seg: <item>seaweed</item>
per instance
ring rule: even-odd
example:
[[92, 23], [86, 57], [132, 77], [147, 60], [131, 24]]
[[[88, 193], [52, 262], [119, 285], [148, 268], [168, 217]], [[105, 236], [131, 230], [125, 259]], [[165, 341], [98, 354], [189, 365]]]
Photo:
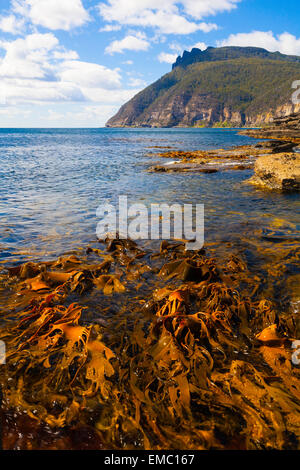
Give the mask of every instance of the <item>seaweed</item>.
[[2, 417], [4, 425], [3, 444], [5, 449], [90, 448], [89, 439], [93, 440], [92, 448], [122, 449], [287, 449], [300, 447], [300, 369], [291, 362], [292, 344], [297, 337], [297, 319], [293, 313], [282, 315], [274, 303], [260, 294], [260, 279], [250, 273], [244, 259], [232, 254], [224, 260], [217, 260], [204, 252], [187, 252], [183, 241], [172, 243], [164, 240], [157, 252], [138, 246], [135, 242], [116, 239], [106, 239], [106, 249], [91, 248], [45, 263], [29, 263], [8, 268], [1, 276], [2, 289], [7, 292], [6, 303], [1, 313], [0, 339], [7, 345], [7, 362], [0, 370], [0, 380], [3, 393]]

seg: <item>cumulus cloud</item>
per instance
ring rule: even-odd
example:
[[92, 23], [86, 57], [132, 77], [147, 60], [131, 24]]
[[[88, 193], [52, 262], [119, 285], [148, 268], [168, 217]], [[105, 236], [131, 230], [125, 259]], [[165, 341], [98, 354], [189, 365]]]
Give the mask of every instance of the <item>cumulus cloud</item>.
[[[30, 115], [30, 123], [34, 125], [51, 125], [55, 122], [60, 122], [64, 125], [83, 125], [103, 124], [124, 103], [130, 99], [144, 87], [145, 83], [141, 78], [131, 77], [124, 86], [120, 69], [113, 69], [99, 64], [81, 60], [77, 52], [63, 47], [59, 42], [55, 34], [55, 30], [69, 31], [86, 23], [90, 18], [83, 5], [83, 0], [11, 0], [11, 10], [0, 18], [0, 31], [14, 35], [15, 39], [3, 39], [8, 36], [0, 37], [0, 77], [1, 81], [0, 100], [1, 126], [24, 125], [24, 119]], [[110, 44], [110, 53], [132, 50], [147, 50], [151, 45], [143, 33], [129, 32], [121, 41]], [[104, 25], [103, 31], [119, 31], [122, 26], [117, 23]], [[39, 25], [51, 31], [43, 33], [39, 32]], [[132, 64], [131, 60], [126, 63]]]
[[[130, 88], [122, 89], [122, 78], [119, 69], [112, 69], [98, 64], [80, 61], [76, 52], [71, 50], [67, 50], [60, 46], [59, 42], [53, 33], [35, 33], [12, 41], [0, 41], [0, 48], [6, 52], [0, 63], [1, 91], [5, 99], [5, 105], [9, 106], [26, 103], [30, 104], [79, 102], [112, 103], [122, 103], [131, 98], [138, 90]], [[130, 82], [129, 87], [138, 87], [142, 83], [136, 82]]]
[[22, 32], [24, 28], [25, 23], [23, 19], [17, 19], [15, 15], [10, 15], [8, 16], [4, 16], [0, 17], [0, 30], [6, 33], [10, 33], [15, 35]]
[[300, 55], [300, 39], [293, 35], [287, 32], [283, 33], [279, 35], [274, 35], [272, 31], [253, 31], [249, 33], [245, 33], [231, 34], [228, 38], [218, 42], [218, 46], [243, 46], [241, 47], [249, 46], [260, 47], [268, 50], [272, 52], [278, 51], [285, 54], [294, 55]]
[[118, 90], [106, 90], [102, 88], [82, 88], [84, 95], [89, 101], [97, 103], [106, 104], [115, 104], [118, 108], [123, 104], [128, 101], [141, 90], [141, 87], [138, 88], [130, 88], [128, 89], [122, 88]]
[[62, 113], [52, 110], [51, 109], [45, 117], [45, 122], [49, 121], [50, 126], [52, 126], [54, 121], [55, 122], [59, 123], [64, 126], [66, 122], [73, 127], [94, 127], [96, 122], [98, 127], [98, 125], [102, 125], [113, 115], [117, 112], [119, 106], [107, 104], [101, 104], [103, 105], [81, 106], [72, 106], [72, 109], [67, 110]]
[[102, 28], [100, 28], [99, 32], [108, 32], [117, 31], [121, 30], [121, 26], [119, 25], [112, 25], [108, 24], [106, 25]]
[[191, 46], [190, 45], [188, 50], [190, 50], [194, 48], [195, 48], [199, 49], [203, 51], [207, 49], [207, 47], [206, 43], [202, 42], [199, 42], [195, 43], [195, 44]]
[[64, 119], [68, 118], [77, 123], [85, 126], [87, 122], [93, 123], [102, 121], [104, 116], [106, 116], [106, 121], [113, 113], [114, 107], [107, 105], [101, 106], [85, 106], [81, 109], [74, 113], [68, 112], [64, 115]]
[[178, 54], [167, 53], [165, 52], [161, 52], [158, 56], [158, 58], [159, 62], [164, 63], [173, 64], [176, 60], [178, 56]]
[[206, 33], [218, 28], [216, 24], [203, 22], [199, 23], [196, 21], [223, 11], [228, 11], [236, 7], [236, 5], [240, 0], [201, 0], [164, 0], [163, 2], [160, 0], [107, 0], [106, 3], [102, 2], [97, 6], [100, 14], [106, 22], [123, 25], [128, 25], [144, 27], [151, 27], [157, 29], [162, 33], [167, 34], [190, 34], [200, 30]]
[[212, 23], [203, 23], [205, 22], [198, 24], [200, 30], [205, 33], [208, 33], [214, 30], [217, 30], [218, 28], [218, 26], [216, 24]]
[[191, 0], [183, 0], [182, 2], [187, 13], [189, 15], [197, 19], [202, 19], [202, 18], [226, 11], [230, 11], [235, 8], [241, 0], [197, 0], [199, 1]]
[[6, 51], [5, 57], [0, 62], [0, 77], [23, 78], [37, 78], [42, 79], [46, 77], [52, 75], [52, 66], [49, 61], [48, 58], [49, 53], [55, 49], [59, 43], [57, 39], [52, 33], [44, 34], [35, 33], [23, 38], [19, 38], [13, 41], [0, 41], [0, 47]]
[[62, 51], [54, 51], [53, 56], [56, 59], [61, 60], [59, 59], [70, 60], [74, 60], [79, 59], [79, 56], [77, 52], [72, 50], [68, 51], [64, 50]]
[[51, 30], [67, 30], [84, 25], [89, 19], [89, 15], [82, 4], [82, 0], [12, 0], [12, 8], [15, 13], [20, 15], [24, 18], [28, 19], [35, 25], [40, 25]]
[[105, 49], [105, 53], [111, 54], [118, 53], [122, 53], [126, 50], [139, 51], [145, 51], [149, 49], [150, 45], [149, 41], [147, 41], [145, 36], [140, 33], [135, 35], [129, 35], [120, 40], [115, 40]]
[[30, 104], [55, 103], [80, 102], [86, 102], [87, 100], [82, 90], [74, 84], [71, 84], [60, 82], [42, 81], [36, 80], [4, 79], [2, 82], [2, 88], [5, 94], [8, 108], [11, 105]]
[[111, 90], [112, 89], [119, 89], [121, 86], [121, 77], [119, 72], [117, 69], [113, 70], [107, 68], [101, 65], [79, 61], [66, 61], [61, 64], [58, 75], [63, 82], [70, 82], [84, 87], [93, 88], [99, 88]]

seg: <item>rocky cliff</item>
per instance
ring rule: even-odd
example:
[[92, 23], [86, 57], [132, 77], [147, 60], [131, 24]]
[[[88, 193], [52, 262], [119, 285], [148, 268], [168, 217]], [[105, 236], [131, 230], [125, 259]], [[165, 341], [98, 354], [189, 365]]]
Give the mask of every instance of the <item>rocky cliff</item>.
[[226, 47], [224, 48], [209, 48], [203, 52], [198, 49], [193, 49], [190, 53], [186, 52], [175, 63], [171, 72], [167, 74], [138, 94], [120, 109], [118, 113], [108, 121], [107, 127], [187, 127], [194, 126], [198, 127], [213, 126], [256, 126], [272, 121], [275, 116], [285, 116], [300, 110], [300, 105], [294, 105], [291, 100], [293, 81], [300, 80], [300, 57], [288, 56], [278, 53], [271, 53], [263, 49], [254, 48]]

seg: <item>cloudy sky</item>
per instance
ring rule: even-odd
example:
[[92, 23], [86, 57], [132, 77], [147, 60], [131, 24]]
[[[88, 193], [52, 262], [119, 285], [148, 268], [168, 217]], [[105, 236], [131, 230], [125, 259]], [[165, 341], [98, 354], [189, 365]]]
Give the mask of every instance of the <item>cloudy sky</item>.
[[300, 39], [299, 26], [300, 14], [298, 1], [260, 0], [101, 0], [6, 0], [0, 0], [0, 127], [102, 127], [121, 105], [146, 86], [171, 69], [171, 65], [179, 54], [194, 47], [205, 48], [209, 46], [234, 45], [264, 47], [271, 51], [300, 55]]

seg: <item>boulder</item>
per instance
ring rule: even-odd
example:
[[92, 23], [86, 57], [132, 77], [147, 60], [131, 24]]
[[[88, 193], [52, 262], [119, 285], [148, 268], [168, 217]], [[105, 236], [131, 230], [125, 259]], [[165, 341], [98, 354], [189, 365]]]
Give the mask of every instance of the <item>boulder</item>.
[[295, 153], [282, 153], [284, 154], [266, 155], [262, 156], [257, 159], [255, 165], [255, 175], [250, 180], [251, 183], [270, 189], [285, 190], [300, 191], [300, 155]]

